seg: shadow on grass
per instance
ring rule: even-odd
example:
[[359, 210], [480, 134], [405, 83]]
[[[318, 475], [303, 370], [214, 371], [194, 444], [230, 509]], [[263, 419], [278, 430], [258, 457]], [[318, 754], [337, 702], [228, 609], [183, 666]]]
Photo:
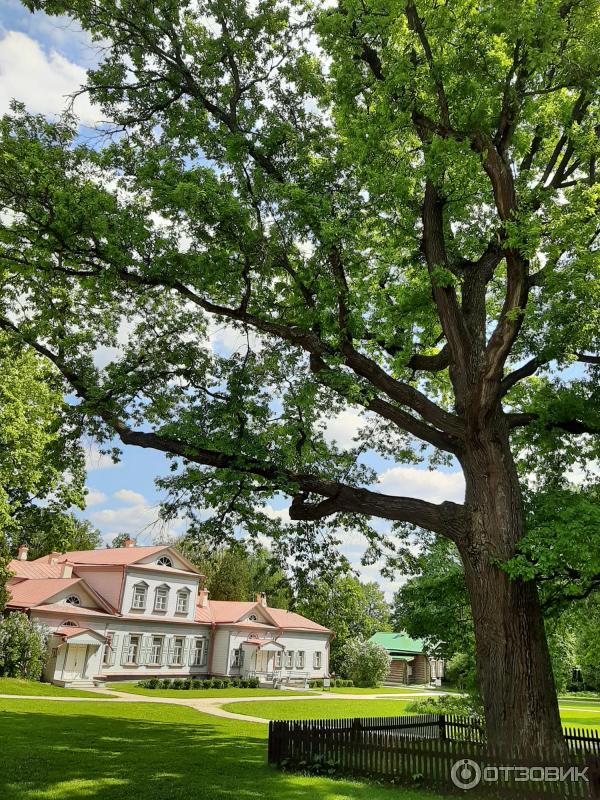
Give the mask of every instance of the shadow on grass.
[[103, 704], [103, 708], [68, 708], [38, 709], [35, 702], [27, 711], [13, 708], [0, 714], [0, 746], [2, 765], [0, 776], [0, 797], [4, 800], [74, 800], [82, 797], [91, 800], [159, 800], [211, 800], [219, 798], [286, 800], [338, 800], [345, 797], [366, 800], [395, 797], [428, 799], [429, 793], [400, 792], [363, 784], [285, 774], [266, 766], [266, 738], [251, 724], [216, 720], [193, 711], [172, 706], [143, 706]]

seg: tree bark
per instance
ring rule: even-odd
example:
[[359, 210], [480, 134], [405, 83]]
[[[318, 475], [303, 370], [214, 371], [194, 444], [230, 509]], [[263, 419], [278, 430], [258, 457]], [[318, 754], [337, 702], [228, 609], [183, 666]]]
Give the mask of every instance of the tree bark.
[[512, 557], [523, 534], [524, 517], [519, 483], [508, 440], [506, 421], [501, 416], [490, 429], [471, 438], [466, 454], [461, 458], [466, 480], [467, 531], [465, 537], [457, 542], [465, 570], [465, 577], [471, 603], [476, 643], [477, 676], [485, 710], [488, 740], [510, 752], [519, 749], [523, 751], [563, 752], [564, 744], [555, 687], [536, 583], [510, 579], [499, 565]]

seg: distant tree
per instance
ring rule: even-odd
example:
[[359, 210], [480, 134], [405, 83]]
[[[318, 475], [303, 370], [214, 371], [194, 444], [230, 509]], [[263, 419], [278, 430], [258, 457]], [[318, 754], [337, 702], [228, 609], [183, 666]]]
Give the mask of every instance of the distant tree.
[[295, 610], [334, 631], [336, 635], [331, 643], [330, 658], [331, 669], [336, 672], [340, 670], [344, 662], [343, 652], [347, 641], [356, 639], [366, 640], [376, 632], [390, 630], [390, 609], [380, 588], [377, 583], [363, 583], [355, 576], [348, 575], [330, 579], [322, 578], [306, 588], [303, 594], [296, 599]]
[[29, 559], [35, 559], [54, 551], [63, 552], [74, 550], [86, 550], [98, 548], [101, 542], [101, 533], [93, 526], [89, 520], [81, 519], [72, 514], [63, 514], [56, 522], [55, 526], [49, 530], [43, 530], [29, 529], [27, 536], [27, 541], [29, 548]]
[[126, 546], [126, 542], [133, 538], [128, 532], [122, 532], [115, 535], [110, 544], [107, 543], [106, 547], [115, 548], [120, 548]]
[[428, 647], [437, 646], [437, 652], [447, 659], [458, 653], [473, 653], [475, 644], [471, 613], [461, 560], [454, 544], [444, 539], [427, 536], [422, 539], [421, 550], [412, 567], [416, 574], [396, 591], [393, 601], [392, 621], [395, 630], [405, 630], [411, 637], [424, 639]]
[[47, 653], [46, 638], [46, 631], [37, 623], [31, 620], [26, 614], [19, 612], [13, 612], [0, 619], [0, 676], [22, 678], [33, 680], [40, 680]]
[[361, 687], [376, 687], [380, 685], [388, 674], [391, 662], [391, 657], [385, 649], [373, 642], [360, 639], [349, 639], [345, 643], [340, 655], [340, 672], [345, 676], [353, 680], [355, 685]]
[[73, 506], [85, 507], [85, 477], [84, 458], [77, 425], [69, 420], [63, 396], [63, 380], [59, 373], [31, 349], [10, 342], [3, 333], [0, 337], [0, 609], [4, 608], [6, 600], [7, 562], [15, 555], [20, 544], [34, 540], [60, 544], [69, 541], [67, 533], [73, 530], [75, 524], [69, 510]]

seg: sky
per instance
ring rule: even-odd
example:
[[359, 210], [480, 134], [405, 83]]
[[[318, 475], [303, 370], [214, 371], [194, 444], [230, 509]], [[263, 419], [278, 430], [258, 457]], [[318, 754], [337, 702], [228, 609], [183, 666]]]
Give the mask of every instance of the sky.
[[[30, 111], [53, 118], [68, 105], [69, 95], [85, 83], [85, 71], [96, 62], [97, 52], [89, 37], [73, 21], [66, 18], [52, 18], [42, 13], [31, 14], [16, 0], [4, 0], [0, 6], [0, 114], [7, 112], [12, 98], [22, 101]], [[141, 544], [150, 543], [156, 535], [185, 533], [185, 520], [178, 520], [166, 527], [159, 520], [160, 497], [154, 485], [155, 478], [166, 473], [168, 468], [165, 456], [155, 451], [126, 448], [118, 465], [100, 453], [97, 445], [92, 441], [84, 443], [88, 470], [88, 503], [84, 515], [99, 529], [107, 545], [118, 532], [127, 532]], [[385, 493], [412, 496], [436, 502], [447, 500], [462, 501], [464, 489], [462, 475], [458, 470], [430, 471], [425, 467], [393, 466], [378, 458], [367, 462], [378, 471], [380, 490]], [[344, 538], [343, 551], [365, 580], [378, 580], [389, 596], [399, 583], [381, 578], [379, 565], [364, 567], [359, 562], [366, 545], [361, 537], [349, 535]], [[327, 437], [349, 447], [361, 421], [356, 411], [348, 410], [330, 421]], [[101, 121], [101, 116], [85, 96], [75, 100], [74, 110], [80, 119], [84, 130]], [[235, 346], [228, 330], [216, 330], [212, 332], [213, 345], [222, 351]], [[272, 504], [271, 513], [286, 518], [286, 501], [282, 499]]]

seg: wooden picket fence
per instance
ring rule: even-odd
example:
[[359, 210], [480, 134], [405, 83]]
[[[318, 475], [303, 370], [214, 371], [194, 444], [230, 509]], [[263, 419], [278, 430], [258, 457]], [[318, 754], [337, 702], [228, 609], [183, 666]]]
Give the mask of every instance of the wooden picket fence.
[[[400, 717], [289, 721], [271, 721], [269, 728], [269, 763], [287, 769], [295, 769], [339, 775], [359, 776], [394, 782], [421, 782], [449, 789], [457, 786], [452, 780], [452, 769], [467, 760], [475, 763], [482, 772], [483, 778], [477, 788], [477, 795], [486, 790], [498, 796], [537, 798], [552, 797], [600, 800], [600, 739], [597, 732], [578, 729], [567, 729], [565, 736], [569, 752], [568, 756], [551, 754], [503, 752], [485, 742], [485, 732], [480, 720], [454, 715], [418, 715]], [[536, 767], [534, 780], [524, 783], [513, 770], [504, 767]], [[560, 769], [568, 780], [555, 780]], [[554, 767], [554, 773], [542, 772], [542, 767]], [[586, 767], [585, 778], [581, 772]]]

